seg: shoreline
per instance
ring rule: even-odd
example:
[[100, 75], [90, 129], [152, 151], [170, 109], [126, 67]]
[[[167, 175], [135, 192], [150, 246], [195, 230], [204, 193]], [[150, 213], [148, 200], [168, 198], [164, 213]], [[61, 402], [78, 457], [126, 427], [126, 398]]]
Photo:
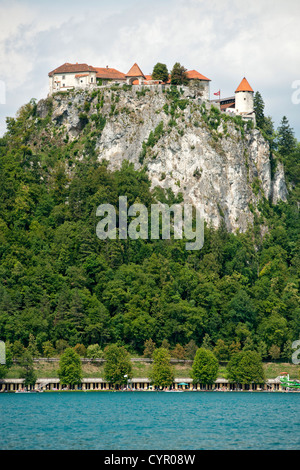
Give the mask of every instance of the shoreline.
[[111, 389], [107, 390], [99, 390], [95, 389], [91, 390], [78, 390], [66, 389], [56, 390], [52, 389], [53, 390], [1, 390], [0, 394], [12, 394], [16, 393], [20, 394], [27, 393], [33, 393], [37, 394], [44, 393], [97, 393], [101, 392], [106, 393], [146, 393], [144, 392], [153, 393], [190, 393], [194, 392], [201, 393], [212, 393], [216, 392], [223, 393], [300, 393], [300, 390], [217, 390], [171, 390], [135, 390], [137, 389], [129, 390], [115, 390]]

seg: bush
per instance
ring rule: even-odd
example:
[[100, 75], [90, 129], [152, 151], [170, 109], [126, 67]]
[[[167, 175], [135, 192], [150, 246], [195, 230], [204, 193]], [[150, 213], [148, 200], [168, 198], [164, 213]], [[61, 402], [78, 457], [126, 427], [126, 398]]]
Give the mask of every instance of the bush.
[[99, 345], [98, 344], [94, 344], [88, 346], [86, 354], [86, 357], [92, 359], [98, 359], [103, 357], [103, 352]]
[[84, 357], [86, 357], [86, 351], [87, 351], [85, 346], [82, 344], [77, 344], [74, 346], [74, 350], [79, 356]]
[[206, 385], [214, 383], [217, 377], [219, 365], [218, 361], [212, 351], [203, 348], [199, 348], [196, 353], [192, 368], [191, 376], [194, 383], [201, 383]]

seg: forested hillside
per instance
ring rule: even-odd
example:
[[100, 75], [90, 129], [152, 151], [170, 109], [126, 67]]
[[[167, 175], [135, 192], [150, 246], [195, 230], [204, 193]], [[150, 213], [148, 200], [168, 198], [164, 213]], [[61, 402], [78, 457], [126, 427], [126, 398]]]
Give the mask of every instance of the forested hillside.
[[[233, 352], [244, 348], [258, 350], [264, 358], [291, 359], [291, 343], [300, 337], [299, 283], [299, 217], [298, 210], [300, 145], [295, 139], [285, 119], [276, 136], [269, 120], [262, 115], [260, 127], [272, 145], [272, 151], [284, 165], [289, 190], [288, 201], [274, 205], [265, 198], [259, 209], [260, 216], [254, 211], [254, 222], [245, 233], [229, 233], [222, 225], [218, 230], [206, 225], [204, 248], [198, 251], [186, 251], [184, 240], [99, 240], [96, 236], [96, 207], [103, 203], [110, 203], [117, 207], [119, 196], [127, 195], [129, 205], [139, 201], [147, 206], [157, 201], [172, 203], [178, 201], [171, 191], [153, 190], [145, 168], [137, 170], [125, 160], [120, 170], [110, 170], [107, 162], [99, 162], [95, 153], [94, 131], [100, 133], [106, 122], [94, 119], [95, 131], [83, 120], [87, 117], [82, 115], [82, 131], [75, 140], [70, 140], [58, 129], [50, 138], [47, 132], [51, 110], [41, 118], [36, 115], [37, 104], [33, 101], [20, 110], [17, 117], [8, 119], [8, 131], [0, 142], [0, 338], [12, 344], [34, 345], [42, 356], [46, 344], [56, 347], [60, 339], [72, 346], [98, 344], [102, 347], [115, 342], [125, 345], [131, 353], [142, 353], [145, 341], [151, 338], [158, 346], [166, 339], [173, 348], [177, 344], [185, 346], [193, 340], [199, 347], [203, 344], [220, 347], [220, 358], [228, 359]], [[289, 134], [292, 138], [288, 148], [286, 140]]]

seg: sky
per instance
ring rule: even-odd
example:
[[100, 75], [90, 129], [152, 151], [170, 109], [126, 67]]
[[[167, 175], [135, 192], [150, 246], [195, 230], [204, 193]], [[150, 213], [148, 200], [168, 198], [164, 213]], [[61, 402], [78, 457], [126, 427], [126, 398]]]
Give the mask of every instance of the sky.
[[84, 63], [97, 67], [112, 67], [126, 73], [136, 61], [145, 75], [151, 73], [156, 62], [165, 63], [170, 71], [175, 62], [179, 62], [189, 70], [194, 69], [211, 79], [211, 99], [216, 91], [221, 91], [221, 97], [232, 96], [244, 75], [254, 90], [261, 92], [265, 105], [265, 114], [272, 117], [276, 129], [279, 125], [282, 117], [286, 116], [299, 141], [300, 134], [300, 0], [254, 0], [246, 2], [242, 0], [103, 0], [0, 0], [0, 135], [4, 134], [6, 116], [14, 117], [20, 107], [32, 98], [39, 99], [46, 98], [48, 91], [48, 73], [65, 62]]

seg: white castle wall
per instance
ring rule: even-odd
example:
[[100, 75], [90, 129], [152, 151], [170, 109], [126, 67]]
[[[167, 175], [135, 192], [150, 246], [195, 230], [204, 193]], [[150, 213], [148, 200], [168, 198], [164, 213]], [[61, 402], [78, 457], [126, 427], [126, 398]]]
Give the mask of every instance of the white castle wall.
[[235, 92], [235, 108], [238, 113], [249, 113], [253, 112], [254, 108], [254, 105], [253, 92], [245, 91]]
[[[66, 91], [71, 88], [85, 88], [91, 85], [96, 84], [96, 72], [83, 72], [81, 73], [77, 72], [75, 73], [71, 73], [55, 74], [49, 78], [49, 88], [50, 94], [59, 91]], [[77, 77], [76, 79], [76, 75], [86, 75], [88, 76]]]

